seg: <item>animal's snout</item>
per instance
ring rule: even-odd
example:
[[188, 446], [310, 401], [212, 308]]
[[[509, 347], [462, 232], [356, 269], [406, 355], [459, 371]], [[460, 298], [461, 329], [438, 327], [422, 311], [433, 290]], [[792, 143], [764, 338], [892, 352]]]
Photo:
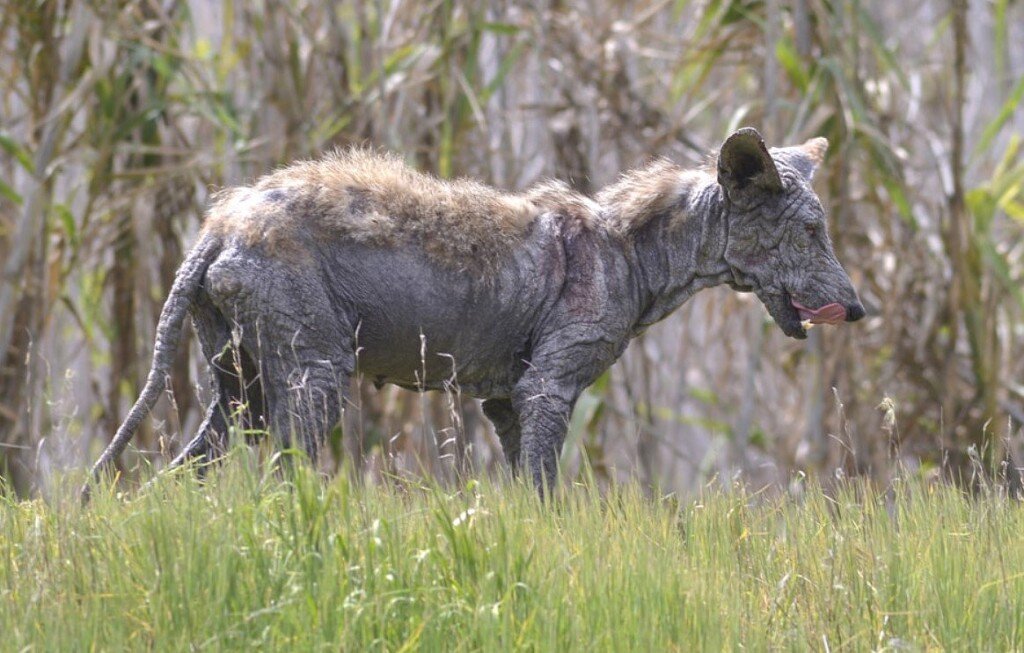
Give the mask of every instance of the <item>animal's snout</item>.
[[866, 314], [866, 310], [860, 302], [856, 302], [846, 307], [847, 311], [846, 321], [850, 322], [854, 322], [863, 318]]

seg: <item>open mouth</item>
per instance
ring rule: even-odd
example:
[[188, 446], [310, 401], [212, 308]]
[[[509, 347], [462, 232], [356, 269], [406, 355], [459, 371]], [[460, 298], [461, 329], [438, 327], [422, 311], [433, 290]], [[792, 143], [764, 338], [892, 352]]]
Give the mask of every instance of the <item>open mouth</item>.
[[777, 288], [773, 293], [759, 293], [759, 297], [780, 328], [787, 336], [800, 340], [807, 338], [809, 329], [818, 324], [837, 325], [850, 319], [847, 309], [844, 305], [837, 302], [828, 303], [816, 308], [812, 308], [796, 300], [786, 288]]
[[846, 320], [847, 311], [845, 307], [838, 303], [831, 303], [815, 309], [810, 308], [791, 298], [790, 303], [799, 315], [800, 320], [805, 329], [807, 324], [821, 324], [836, 325]]
[[744, 284], [733, 281], [729, 281], [728, 284], [733, 290], [742, 293], [746, 293], [753, 292], [757, 289], [752, 285]]

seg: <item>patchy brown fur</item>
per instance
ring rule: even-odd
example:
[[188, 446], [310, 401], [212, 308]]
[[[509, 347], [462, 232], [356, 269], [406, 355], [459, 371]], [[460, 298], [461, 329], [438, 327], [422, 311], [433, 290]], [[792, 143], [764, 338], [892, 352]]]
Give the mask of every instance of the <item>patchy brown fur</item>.
[[247, 244], [290, 256], [302, 256], [302, 243], [309, 239], [345, 237], [356, 241], [391, 247], [404, 242], [418, 242], [436, 262], [458, 269], [493, 270], [525, 235], [531, 225], [542, 213], [557, 213], [580, 225], [600, 225], [625, 237], [671, 206], [677, 197], [705, 177], [702, 171], [686, 171], [663, 159], [628, 173], [592, 200], [559, 181], [545, 181], [521, 194], [505, 193], [471, 180], [444, 181], [415, 171], [396, 156], [363, 149], [335, 152], [322, 159], [292, 164], [258, 180], [253, 186], [231, 188], [217, 194], [206, 219], [204, 231], [224, 237], [241, 237]]
[[[687, 195], [689, 190], [706, 181], [707, 173], [700, 170], [685, 170], [665, 159], [657, 159], [645, 166], [625, 173], [616, 183], [600, 191], [597, 196], [597, 202], [604, 210], [604, 219], [610, 228], [625, 235], [631, 234], [657, 216], [670, 210], [674, 202]], [[673, 215], [678, 219], [685, 219], [686, 213], [681, 211]]]
[[572, 189], [564, 182], [556, 180], [549, 180], [535, 185], [525, 193], [525, 197], [542, 211], [556, 213], [575, 221], [589, 224], [595, 222], [600, 212], [600, 207], [595, 201]]
[[490, 267], [508, 253], [542, 211], [526, 197], [502, 192], [471, 180], [443, 181], [415, 171], [394, 155], [358, 149], [336, 152], [318, 160], [295, 163], [260, 179], [254, 186], [235, 188], [218, 194], [204, 225], [206, 231], [224, 236], [240, 236], [249, 244], [258, 244], [273, 251], [291, 249], [305, 237], [345, 237], [357, 241], [391, 246], [410, 240], [420, 242], [428, 254], [440, 262], [457, 268]]

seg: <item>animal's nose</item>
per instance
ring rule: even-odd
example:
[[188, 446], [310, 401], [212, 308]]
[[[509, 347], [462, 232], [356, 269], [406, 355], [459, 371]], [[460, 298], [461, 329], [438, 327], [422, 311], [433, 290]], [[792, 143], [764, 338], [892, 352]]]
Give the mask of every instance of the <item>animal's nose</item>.
[[847, 321], [852, 322], [859, 320], [866, 315], [865, 309], [861, 303], [857, 302], [847, 306]]

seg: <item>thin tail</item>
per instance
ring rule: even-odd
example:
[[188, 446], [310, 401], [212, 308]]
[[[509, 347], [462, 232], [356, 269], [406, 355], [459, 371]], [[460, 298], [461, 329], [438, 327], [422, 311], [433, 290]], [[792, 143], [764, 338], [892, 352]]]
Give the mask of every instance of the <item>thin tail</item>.
[[[206, 234], [187, 256], [177, 273], [167, 300], [163, 307], [157, 327], [154, 358], [144, 388], [117, 432], [92, 469], [92, 478], [97, 479], [110, 463], [122, 453], [140, 425], [166, 387], [168, 375], [181, 337], [183, 323], [200, 287], [202, 279], [208, 267], [221, 250], [220, 238]], [[89, 501], [90, 487], [87, 483], [82, 490], [82, 503]]]

